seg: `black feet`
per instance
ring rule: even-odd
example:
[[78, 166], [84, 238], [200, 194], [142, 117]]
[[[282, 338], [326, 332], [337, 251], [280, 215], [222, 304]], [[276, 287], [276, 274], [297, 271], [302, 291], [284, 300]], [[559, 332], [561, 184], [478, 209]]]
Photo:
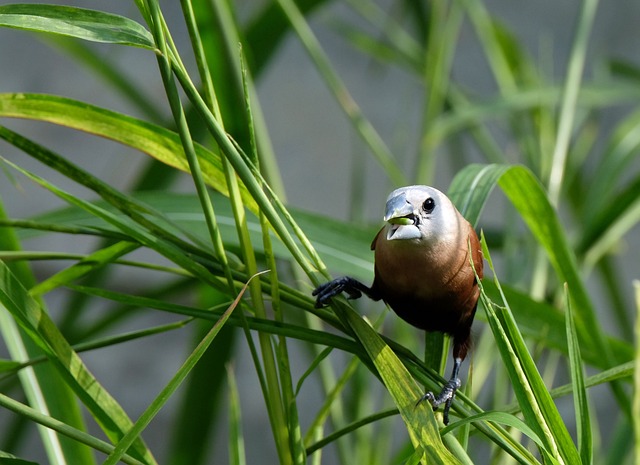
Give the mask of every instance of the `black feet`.
[[430, 403], [433, 409], [436, 410], [440, 405], [444, 404], [443, 413], [443, 423], [448, 426], [449, 420], [449, 411], [457, 390], [461, 385], [460, 380], [456, 377], [449, 380], [444, 386], [441, 392], [436, 396], [431, 392], [427, 392], [420, 398], [416, 404], [416, 406], [426, 400]]
[[356, 299], [361, 297], [363, 293], [375, 299], [371, 294], [371, 289], [358, 281], [347, 276], [345, 276], [333, 280], [317, 287], [311, 294], [316, 297], [316, 302], [315, 306], [318, 308], [328, 304], [329, 300], [344, 291], [350, 299]]

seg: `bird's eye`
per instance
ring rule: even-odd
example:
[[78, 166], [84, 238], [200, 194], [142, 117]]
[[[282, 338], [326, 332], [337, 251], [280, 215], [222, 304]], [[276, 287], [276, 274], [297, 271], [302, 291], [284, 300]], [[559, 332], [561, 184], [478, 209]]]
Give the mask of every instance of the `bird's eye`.
[[422, 206], [423, 210], [427, 213], [431, 213], [435, 207], [435, 202], [433, 198], [429, 197], [424, 202]]

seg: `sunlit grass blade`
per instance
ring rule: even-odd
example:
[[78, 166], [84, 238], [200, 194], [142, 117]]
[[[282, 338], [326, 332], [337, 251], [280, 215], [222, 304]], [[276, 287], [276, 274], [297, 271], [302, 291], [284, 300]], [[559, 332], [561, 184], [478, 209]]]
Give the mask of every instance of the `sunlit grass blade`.
[[[93, 376], [59, 331], [48, 315], [9, 270], [4, 263], [0, 262], [0, 301], [34, 342], [44, 351], [65, 380], [83, 402], [109, 437], [116, 442], [133, 425], [126, 413], [115, 400], [100, 384]], [[155, 463], [150, 452], [139, 439], [134, 445], [131, 454], [147, 463]]]
[[418, 385], [394, 353], [384, 342], [371, 326], [350, 308], [342, 305], [340, 309], [369, 355], [399, 411], [406, 425], [415, 447], [424, 449], [422, 453], [428, 463], [441, 464], [456, 464], [460, 462], [445, 447], [440, 437], [435, 417], [429, 405], [423, 405], [416, 407], [416, 401], [421, 398], [423, 393]]
[[[486, 295], [480, 283], [481, 291], [481, 299], [498, 348], [512, 383], [514, 391], [523, 413], [527, 424], [543, 442], [545, 446], [541, 450], [546, 452], [560, 463], [570, 464], [579, 463], [580, 457], [561, 417], [540, 375], [514, 319], [508, 303], [503, 297], [501, 305], [494, 304]], [[494, 275], [494, 281], [499, 290], [500, 287], [484, 237], [482, 237], [483, 253], [488, 264]]]
[[[87, 433], [77, 429], [53, 417], [46, 415], [5, 395], [0, 392], [0, 406], [25, 417], [53, 431], [55, 431], [79, 443], [87, 445], [93, 449], [107, 454], [114, 450], [114, 446]], [[122, 462], [132, 465], [141, 465], [145, 463], [128, 455], [122, 456]], [[2, 456], [0, 453], [0, 463], [13, 465], [14, 462], [6, 462], [2, 460]], [[23, 462], [15, 462], [17, 465]]]
[[[614, 366], [613, 356], [596, 316], [594, 307], [578, 270], [577, 261], [556, 213], [540, 183], [525, 166], [511, 166], [506, 169], [503, 165], [470, 165], [459, 173], [456, 178], [460, 177], [461, 181], [455, 181], [457, 191], [464, 191], [465, 183], [469, 188], [475, 183], [487, 179], [493, 184], [497, 183], [511, 202], [540, 245], [543, 247], [561, 282], [568, 282], [570, 295], [575, 305], [576, 325], [578, 332], [591, 338], [595, 348], [600, 351], [609, 366]], [[483, 199], [475, 199], [472, 204], [481, 206], [487, 200]], [[488, 195], [491, 191], [490, 184], [481, 191]]]
[[585, 383], [582, 359], [573, 317], [573, 312], [570, 299], [565, 284], [566, 306], [566, 311], [565, 315], [567, 340], [572, 384], [573, 388], [574, 407], [576, 418], [578, 447], [583, 464], [588, 465], [592, 464], [593, 454], [593, 444], [591, 428], [591, 419]]
[[[52, 415], [70, 426], [80, 430], [86, 430], [85, 422], [75, 394], [52, 365], [29, 368], [18, 373], [22, 389], [30, 405], [44, 415]], [[6, 309], [5, 304], [0, 303], [0, 333], [8, 350], [14, 361], [19, 361], [21, 365], [29, 359], [43, 355], [44, 351], [20, 329], [18, 323]], [[41, 427], [38, 428], [41, 441], [49, 459], [60, 464], [80, 462], [90, 465], [94, 461], [91, 452], [84, 446], [60, 436], [51, 430]], [[5, 265], [21, 283], [29, 287], [35, 283], [35, 278], [26, 262], [16, 262]], [[14, 230], [0, 227], [0, 249], [19, 253], [20, 246]], [[5, 220], [4, 206], [0, 200], [0, 218]], [[44, 307], [44, 301], [36, 298], [36, 302]]]
[[[143, 413], [128, 432], [118, 442], [115, 448], [105, 461], [103, 465], [116, 465], [121, 458], [138, 438], [141, 433], [179, 387], [190, 372], [206, 351], [239, 303], [250, 282], [247, 282], [240, 291], [238, 295], [232, 303], [185, 361], [169, 382], [160, 393]], [[257, 275], [253, 275], [249, 280], [253, 279]]]
[[[342, 350], [360, 356], [364, 356], [363, 349], [355, 342], [342, 336], [283, 322], [279, 322], [247, 316], [246, 322], [250, 329], [262, 332], [289, 337]], [[216, 308], [206, 310], [149, 298], [119, 293], [102, 289], [71, 285], [70, 289], [90, 295], [134, 306], [161, 310], [166, 312], [208, 320], [212, 320], [220, 317], [221, 311]], [[240, 327], [244, 324], [237, 315], [232, 315], [227, 324]]]
[[126, 17], [99, 11], [60, 5], [13, 4], [0, 6], [0, 26], [62, 35], [95, 42], [129, 45], [150, 49], [155, 47], [150, 33], [140, 24]]
[[[140, 151], [168, 165], [183, 171], [189, 171], [188, 163], [178, 134], [174, 132], [157, 125], [119, 113], [68, 98], [41, 94], [0, 94], [0, 117], [9, 117], [43, 121], [79, 130], [115, 141]], [[220, 156], [199, 144], [194, 144], [204, 178], [208, 185], [220, 192], [229, 195], [225, 179]], [[242, 190], [243, 200], [248, 209], [256, 211], [255, 204], [243, 188]], [[1, 128], [0, 136], [13, 143], [16, 137], [5, 128]]]
[[89, 255], [70, 267], [57, 273], [46, 280], [39, 283], [33, 287], [29, 291], [31, 295], [40, 295], [51, 291], [56, 288], [64, 285], [85, 275], [96, 269], [111, 263], [116, 259], [138, 248], [139, 244], [127, 242], [119, 242], [113, 245], [95, 252]]

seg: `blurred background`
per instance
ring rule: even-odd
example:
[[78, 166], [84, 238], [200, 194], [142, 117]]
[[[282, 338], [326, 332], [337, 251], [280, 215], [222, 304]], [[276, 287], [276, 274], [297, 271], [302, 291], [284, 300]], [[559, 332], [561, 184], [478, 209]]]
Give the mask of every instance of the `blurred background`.
[[[380, 223], [385, 197], [395, 186], [367, 151], [294, 34], [285, 34], [273, 55], [255, 77], [257, 91], [289, 205], [340, 219], [354, 219], [373, 226]], [[383, 59], [375, 59], [361, 48], [353, 31], [376, 34], [377, 29], [365, 20], [355, 1], [324, 1], [306, 16], [336, 71], [364, 113], [383, 138], [409, 178], [419, 151], [425, 88], [419, 76], [405, 67]], [[103, 80], [101, 76], [76, 60], [68, 42], [0, 27], [0, 92], [31, 92], [61, 95], [146, 119], [148, 115]], [[145, 386], [142, 393], [155, 392], [145, 388], [163, 385], [187, 354], [191, 335], [183, 330], [86, 354], [82, 358], [134, 419], [151, 401], [134, 387]], [[557, 84], [563, 83], [581, 2], [573, 0], [524, 2], [489, 0], [484, 3], [487, 11], [514, 35], [547, 81]], [[3, 119], [0, 123], [64, 155], [115, 187], [129, 191], [148, 162], [147, 157], [117, 144], [49, 124]], [[591, 82], [610, 74], [612, 61], [640, 65], [640, 3], [633, 0], [600, 2], [589, 44], [584, 79]], [[243, 408], [248, 463], [276, 463], [271, 436], [263, 433], [269, 428], [259, 387], [244, 344], [240, 344], [234, 362]], [[108, 45], [88, 44], [96, 59], [115, 64], [152, 103], [167, 122], [171, 118], [155, 58], [148, 50]], [[456, 83], [480, 101], [490, 101], [499, 91], [472, 25], [466, 21], [461, 27], [452, 67]], [[0, 194], [10, 217], [26, 218], [64, 205], [58, 199], [14, 174], [0, 174]], [[629, 309], [633, 307], [631, 280], [640, 277], [640, 231], [637, 225], [626, 235], [623, 252], [614, 258], [625, 281], [623, 297]], [[452, 145], [440, 145], [430, 180], [419, 180], [446, 191], [454, 174], [462, 167]], [[0, 142], [0, 155], [40, 174], [70, 192], [92, 198], [89, 193], [9, 146]], [[91, 249], [92, 240], [48, 235], [27, 240], [24, 246], [30, 250], [54, 250], [82, 253]], [[143, 435], [162, 463], [164, 440], [176, 404], [172, 400]], [[161, 4], [179, 49], [191, 56], [178, 2], [166, 2]], [[503, 226], [502, 197], [494, 193], [495, 202], [485, 210], [479, 226], [489, 230]], [[241, 21], [248, 25], [269, 2], [238, 0], [232, 3]], [[622, 102], [601, 112], [598, 122], [604, 135], [628, 110]], [[111, 2], [99, 5], [74, 1], [75, 6], [106, 8], [111, 12], [140, 19], [131, 2]], [[224, 422], [210, 434], [214, 452], [212, 464], [226, 462]], [[521, 161], [517, 144], [496, 125], [495, 134], [508, 161]], [[127, 323], [133, 328], [172, 320], [159, 312], [145, 313]], [[402, 23], [402, 2], [379, 0], [373, 4]], [[138, 273], [124, 271], [116, 279], [125, 288], [145, 287]], [[193, 193], [192, 179], [181, 173], [170, 188], [172, 192]], [[320, 392], [309, 385], [300, 398], [300, 404], [318, 405]], [[35, 263], [35, 271], [40, 278], [48, 276], [65, 264]], [[617, 331], [605, 308], [598, 308], [609, 331]], [[464, 162], [485, 160], [469, 148]], [[14, 420], [4, 411], [0, 417], [0, 430]], [[55, 317], [57, 300], [56, 295], [48, 297], [49, 307]], [[592, 282], [596, 303], [602, 300], [598, 282]], [[147, 355], [166, 361], [161, 368], [149, 362]], [[564, 219], [574, 228], [581, 226], [568, 214]], [[360, 199], [355, 210], [349, 199], [356, 194]], [[593, 142], [594, 151], [605, 144], [596, 138]], [[640, 170], [637, 158], [629, 173]], [[271, 461], [263, 459], [271, 449]], [[5, 356], [6, 349], [0, 346], [0, 355]]]

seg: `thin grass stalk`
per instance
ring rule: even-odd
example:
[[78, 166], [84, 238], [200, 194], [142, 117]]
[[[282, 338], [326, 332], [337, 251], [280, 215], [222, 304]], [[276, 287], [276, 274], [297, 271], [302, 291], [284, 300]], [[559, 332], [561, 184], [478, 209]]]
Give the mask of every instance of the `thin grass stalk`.
[[234, 371], [232, 367], [228, 365], [227, 370], [228, 392], [229, 398], [228, 402], [229, 406], [229, 461], [229, 465], [246, 465], [245, 443], [241, 425], [242, 425], [241, 405]]
[[577, 438], [578, 448], [583, 465], [591, 465], [593, 461], [593, 440], [591, 426], [591, 420], [588, 402], [588, 398], [585, 384], [583, 362], [581, 357], [573, 313], [567, 285], [565, 284], [564, 288], [565, 294], [565, 301], [566, 311], [565, 316], [567, 340], [572, 384], [574, 387], [573, 397], [576, 420]]
[[[247, 188], [263, 213], [264, 213], [275, 232], [304, 272], [310, 277], [315, 284], [321, 283], [316, 276], [316, 270], [327, 270], [315, 255], [313, 264], [305, 257], [288, 230], [272, 203], [278, 206], [278, 198], [268, 198], [262, 188], [269, 189], [267, 184], [258, 183], [255, 174], [256, 170], [252, 168], [248, 160], [240, 152], [211, 113], [187, 75], [180, 68], [173, 68], [187, 95], [201, 115], [210, 132], [220, 146], [223, 155], [228, 158], [241, 180]], [[302, 231], [298, 228], [297, 233], [302, 234]]]
[[393, 185], [398, 186], [407, 185], [407, 178], [401, 170], [395, 158], [376, 130], [366, 118], [340, 78], [333, 68], [317, 39], [296, 4], [291, 0], [277, 0], [291, 25], [330, 91], [356, 130], [381, 166]]
[[569, 150], [570, 141], [577, 109], [578, 97], [580, 90], [589, 37], [599, 0], [585, 0], [581, 5], [581, 10], [570, 56], [566, 79], [564, 85], [562, 101], [560, 109], [556, 142], [552, 157], [552, 162], [548, 185], [549, 199], [553, 206], [557, 206], [560, 198]]
[[[127, 433], [119, 440], [114, 449], [102, 465], [117, 465], [118, 462], [141, 433], [179, 387], [189, 373], [204, 354], [230, 316], [233, 311], [238, 305], [249, 283], [247, 282], [232, 303], [185, 361], [175, 374], [150, 405], [145, 410]], [[249, 280], [253, 279], [257, 275], [253, 275]]]
[[[111, 444], [97, 438], [81, 430], [75, 428], [66, 423], [56, 419], [48, 415], [42, 411], [21, 403], [1, 393], [0, 394], [0, 406], [1, 406], [38, 424], [51, 435], [56, 436], [56, 433], [65, 436], [88, 446], [97, 451], [107, 454], [111, 453], [115, 447]], [[121, 457], [122, 462], [131, 465], [144, 465], [144, 463], [126, 454]], [[50, 456], [51, 463], [60, 464], [68, 463], [61, 452]]]
[[[279, 345], [274, 345], [272, 340], [267, 334], [259, 333], [259, 337], [267, 383], [267, 389], [265, 393], [273, 420], [273, 429], [281, 463], [299, 463], [305, 459], [296, 450], [295, 431], [300, 428], [297, 424], [297, 413], [294, 400], [291, 395], [292, 390], [286, 350], [286, 341], [282, 337]], [[248, 90], [250, 86], [245, 67], [232, 58], [237, 50], [230, 42], [238, 42], [237, 31], [233, 26], [235, 22], [227, 4], [220, 1], [213, 1], [212, 5], [222, 29], [222, 34], [233, 69], [240, 70], [240, 75], [236, 74], [245, 92], [245, 108], [249, 123], [251, 146], [256, 151], [252, 154], [255, 161], [259, 160], [253, 122], [253, 115]], [[252, 247], [243, 204], [241, 202], [236, 174], [228, 159], [223, 157], [223, 165], [230, 189], [230, 195], [241, 247], [248, 273], [257, 272], [257, 261]], [[256, 317], [267, 319], [260, 282], [256, 281], [249, 287]], [[266, 253], [272, 255], [268, 227], [261, 211], [259, 215], [263, 232], [263, 239]], [[271, 291], [276, 294], [277, 305], [279, 304], [278, 279], [277, 275], [271, 277], [272, 286]], [[275, 261], [271, 261], [270, 266], [275, 274]]]
[[[251, 121], [248, 121], [249, 138], [254, 146], [252, 150], [255, 156], [255, 164], [260, 166], [260, 170], [272, 188], [283, 201], [286, 199], [285, 189], [269, 137], [261, 107], [254, 84], [251, 79], [246, 79], [243, 84], [246, 104], [247, 99], [251, 100]], [[244, 63], [245, 70], [237, 57], [242, 55], [238, 51], [238, 45], [242, 48], [243, 39], [241, 31], [231, 10], [232, 3], [216, 0], [211, 2], [211, 6], [215, 10], [217, 23], [224, 41], [225, 52], [230, 62], [234, 64], [231, 69], [237, 83], [243, 82], [243, 73], [247, 74], [248, 64]]]
[[[286, 445], [288, 436], [283, 412], [284, 408], [278, 395], [279, 389], [277, 373], [277, 365], [273, 357], [273, 350], [270, 337], [260, 332], [259, 337], [265, 370], [262, 371], [254, 344], [246, 324], [244, 329], [257, 372], [265, 397], [279, 456], [283, 464], [289, 462]], [[257, 264], [249, 236], [244, 207], [240, 198], [238, 183], [235, 173], [227, 158], [223, 157], [222, 161], [237, 232], [247, 271], [250, 275], [257, 273]], [[204, 102], [222, 127], [223, 119], [218, 105], [212, 80], [190, 1], [182, 0], [183, 11], [190, 35], [192, 45], [196, 58], [198, 69], [204, 88]], [[252, 306], [258, 317], [265, 318], [266, 314], [263, 302], [260, 281], [256, 280], [250, 284], [250, 293], [252, 301]], [[224, 10], [217, 1], [213, 5], [218, 15], [224, 15], [221, 21], [229, 20]]]
[[414, 183], [431, 184], [435, 173], [436, 151], [442, 139], [442, 134], [435, 130], [435, 122], [443, 112], [449, 89], [451, 70], [458, 35], [463, 17], [463, 11], [458, 1], [448, 2], [444, 0], [439, 0], [430, 3], [430, 12], [429, 35], [427, 41], [425, 53], [426, 57], [421, 75], [424, 85], [427, 90], [422, 121], [421, 138], [415, 173]]
[[640, 463], [640, 281], [636, 280], [634, 282], [636, 313], [635, 336], [635, 354], [633, 384], [634, 391], [632, 405], [632, 425], [635, 439], [633, 449], [633, 454], [636, 464]]
[[[288, 421], [289, 435], [289, 445], [295, 463], [304, 464], [306, 458], [299, 421], [296, 398], [293, 386], [287, 344], [287, 338], [280, 336], [275, 350], [278, 355], [280, 379], [285, 410]], [[281, 323], [285, 320], [281, 304], [279, 280], [277, 269], [276, 257], [273, 248], [268, 220], [261, 211], [259, 217], [262, 234], [263, 245], [267, 266], [271, 270], [271, 304], [274, 314], [275, 320]], [[249, 133], [250, 149], [250, 156], [259, 171], [261, 166], [255, 129], [250, 89], [253, 87], [241, 49], [240, 50], [240, 62], [244, 97]]]
[[153, 19], [152, 24], [153, 28], [154, 39], [160, 51], [157, 57], [168, 100], [178, 129], [190, 170], [202, 208], [212, 244], [219, 260], [223, 265], [227, 279], [231, 282], [231, 275], [223, 245], [218, 229], [211, 199], [206, 188], [187, 122], [186, 117], [173, 76], [164, 31], [162, 26], [163, 22], [157, 1], [152, 0], [147, 3]]

